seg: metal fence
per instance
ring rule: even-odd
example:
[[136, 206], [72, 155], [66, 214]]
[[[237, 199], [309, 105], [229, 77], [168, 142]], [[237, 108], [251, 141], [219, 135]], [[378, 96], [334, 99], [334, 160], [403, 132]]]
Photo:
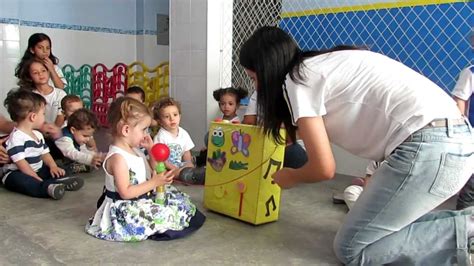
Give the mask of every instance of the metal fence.
[[254, 30], [263, 25], [277, 25], [291, 34], [303, 50], [330, 48], [335, 45], [346, 44], [364, 46], [398, 60], [425, 75], [447, 91], [452, 90], [461, 69], [471, 64], [473, 55], [469, 40], [474, 20], [474, 1], [399, 1], [341, 0], [327, 1], [305, 0], [233, 0], [228, 3], [232, 9], [232, 16], [228, 16], [223, 23], [232, 29], [231, 37], [224, 39], [222, 56], [231, 60], [231, 64], [225, 65], [221, 70], [221, 86], [236, 85], [253, 90], [252, 84], [239, 64], [238, 55], [241, 46]]

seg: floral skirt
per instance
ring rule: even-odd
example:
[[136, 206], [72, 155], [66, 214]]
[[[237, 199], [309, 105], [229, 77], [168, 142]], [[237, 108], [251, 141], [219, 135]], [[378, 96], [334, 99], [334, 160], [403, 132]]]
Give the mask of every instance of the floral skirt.
[[179, 191], [172, 186], [167, 186], [165, 194], [165, 204], [157, 204], [151, 199], [127, 200], [120, 200], [114, 201], [107, 197], [86, 226], [85, 230], [89, 234], [101, 239], [113, 241], [141, 241], [156, 233], [162, 233], [168, 230], [180, 231], [189, 226], [189, 222], [196, 212], [196, 207], [190, 200], [188, 195]]

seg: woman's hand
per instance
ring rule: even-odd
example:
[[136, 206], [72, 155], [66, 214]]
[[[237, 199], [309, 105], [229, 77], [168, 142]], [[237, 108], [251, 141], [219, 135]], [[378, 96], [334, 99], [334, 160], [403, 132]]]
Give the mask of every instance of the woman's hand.
[[53, 178], [57, 178], [61, 177], [65, 175], [65, 170], [57, 166], [54, 166], [50, 168], [50, 172]]
[[10, 157], [9, 157], [5, 148], [3, 145], [3, 143], [9, 138], [5, 138], [0, 140], [0, 163], [2, 164], [9, 163], [10, 161]]
[[62, 135], [61, 129], [57, 126], [54, 124], [49, 123], [45, 123], [40, 130], [44, 135], [48, 135], [52, 137], [53, 139], [57, 139], [61, 137]]
[[289, 168], [283, 168], [273, 174], [272, 177], [274, 182], [284, 189], [292, 188], [293, 187], [301, 181], [298, 181], [297, 176], [293, 173], [295, 169]]
[[174, 175], [174, 171], [167, 171], [159, 174], [155, 172], [153, 172], [151, 180], [155, 183], [155, 186], [161, 186], [167, 184], [171, 184], [173, 181]]

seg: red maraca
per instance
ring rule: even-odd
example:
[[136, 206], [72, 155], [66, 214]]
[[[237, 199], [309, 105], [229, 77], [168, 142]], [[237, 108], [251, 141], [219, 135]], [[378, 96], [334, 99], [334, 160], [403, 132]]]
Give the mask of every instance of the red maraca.
[[[155, 167], [155, 170], [158, 174], [166, 171], [166, 167], [164, 163], [168, 158], [170, 153], [170, 149], [169, 148], [166, 144], [158, 143], [152, 147], [150, 151], [151, 155], [153, 158], [157, 163]], [[156, 190], [156, 194], [155, 203], [162, 204], [164, 204], [165, 198], [165, 190], [164, 186], [159, 186]]]

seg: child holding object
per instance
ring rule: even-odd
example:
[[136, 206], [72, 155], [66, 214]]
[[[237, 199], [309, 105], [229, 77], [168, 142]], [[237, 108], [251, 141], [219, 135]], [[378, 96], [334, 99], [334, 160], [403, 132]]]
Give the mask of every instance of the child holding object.
[[[148, 132], [151, 121], [151, 114], [145, 105], [134, 99], [126, 97], [121, 97], [111, 104], [108, 115], [108, 121], [110, 125], [113, 137], [113, 142], [105, 159], [103, 165], [105, 173], [105, 198], [96, 212], [87, 225], [85, 229], [88, 234], [101, 239], [113, 241], [139, 241], [147, 239], [164, 240], [182, 237], [198, 229], [204, 223], [205, 217], [199, 212], [191, 201], [188, 195], [179, 191], [171, 185], [173, 178], [173, 171], [158, 174], [153, 172], [145, 156], [138, 148], [145, 147], [149, 152], [153, 144]], [[166, 185], [164, 204], [158, 204], [154, 202], [154, 188]]]
[[161, 128], [160, 129], [155, 137], [153, 142], [166, 144], [171, 150], [169, 159], [165, 163], [167, 169], [175, 171], [178, 179], [185, 183], [194, 184], [204, 184], [205, 178], [205, 168], [203, 167], [195, 168], [192, 158], [191, 150], [195, 145], [186, 130], [180, 127], [181, 111], [179, 102], [169, 97], [164, 97], [153, 107], [154, 116]]
[[98, 121], [94, 113], [87, 109], [83, 108], [75, 111], [68, 119], [67, 126], [62, 129], [62, 137], [54, 141], [56, 145], [68, 161], [64, 163], [65, 167], [70, 168], [70, 172], [81, 172], [78, 166], [86, 166], [90, 169], [92, 167], [96, 168], [100, 166], [105, 156], [105, 154], [89, 149], [86, 144], [92, 139], [95, 131], [98, 127]]

